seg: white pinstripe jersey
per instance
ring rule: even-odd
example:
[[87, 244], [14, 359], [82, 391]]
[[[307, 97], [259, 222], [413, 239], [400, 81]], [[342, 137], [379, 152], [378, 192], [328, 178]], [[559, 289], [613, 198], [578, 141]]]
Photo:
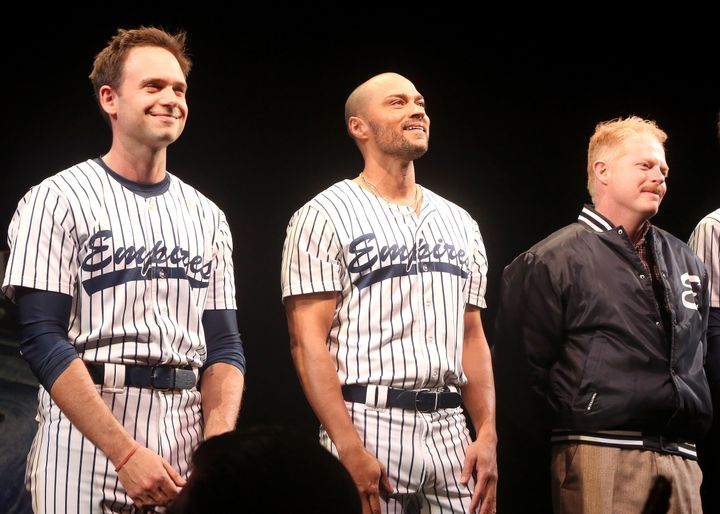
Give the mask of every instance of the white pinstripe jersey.
[[215, 204], [176, 177], [168, 174], [169, 182], [165, 191], [149, 197], [133, 192], [111, 175], [95, 160], [87, 160], [50, 177], [31, 189], [19, 203], [10, 225], [8, 239], [11, 250], [3, 287], [11, 299], [17, 286], [64, 293], [73, 297], [69, 326], [69, 339], [85, 361], [151, 365], [163, 364], [201, 367], [207, 356], [201, 319], [205, 309], [236, 309], [232, 258], [232, 239], [224, 214]]
[[717, 209], [703, 218], [698, 224], [691, 235], [688, 244], [704, 262], [707, 269], [709, 278], [710, 300], [710, 306], [716, 308], [720, 308], [720, 209]]
[[467, 382], [461, 367], [465, 304], [485, 307], [487, 262], [484, 245], [477, 224], [466, 211], [424, 188], [423, 202], [419, 216], [410, 215], [410, 208], [389, 204], [350, 180], [344, 180], [323, 191], [294, 214], [288, 226], [283, 255], [281, 279], [283, 297], [317, 292], [336, 291], [340, 293], [327, 344], [335, 361], [341, 384], [374, 384], [410, 389], [451, 385], [462, 386]]

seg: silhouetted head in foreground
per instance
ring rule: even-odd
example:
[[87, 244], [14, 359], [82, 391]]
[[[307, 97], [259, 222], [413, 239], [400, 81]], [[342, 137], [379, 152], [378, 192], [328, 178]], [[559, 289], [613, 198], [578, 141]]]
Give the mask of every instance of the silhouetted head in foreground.
[[192, 470], [187, 484], [168, 509], [168, 514], [203, 514], [212, 512], [233, 513], [278, 513], [283, 512], [323, 514], [361, 514], [361, 505], [357, 489], [350, 475], [342, 464], [315, 440], [301, 435], [289, 429], [276, 426], [257, 426], [249, 429], [222, 434], [203, 442], [197, 449], [192, 460]]

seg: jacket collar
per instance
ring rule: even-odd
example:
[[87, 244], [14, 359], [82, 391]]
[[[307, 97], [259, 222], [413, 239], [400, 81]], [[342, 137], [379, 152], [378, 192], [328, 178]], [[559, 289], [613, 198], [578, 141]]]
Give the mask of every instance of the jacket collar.
[[612, 222], [595, 210], [591, 204], [585, 204], [581, 212], [578, 217], [578, 221], [594, 231], [599, 232], [604, 232], [614, 229]]
[[[581, 212], [578, 217], [578, 221], [593, 231], [601, 233], [610, 231], [618, 228], [624, 230], [621, 226], [614, 226], [612, 222], [607, 218], [594, 209], [594, 206], [590, 204], [585, 204]], [[651, 228], [651, 223], [647, 219], [640, 228], [641, 238], [640, 236], [639, 241], [644, 240]], [[632, 244], [636, 244], [634, 240]]]

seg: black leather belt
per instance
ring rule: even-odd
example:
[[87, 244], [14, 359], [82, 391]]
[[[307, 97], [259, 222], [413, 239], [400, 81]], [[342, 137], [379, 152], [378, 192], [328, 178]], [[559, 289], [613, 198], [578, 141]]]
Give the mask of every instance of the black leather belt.
[[[414, 410], [421, 412], [432, 412], [439, 409], [456, 408], [462, 405], [462, 397], [458, 392], [448, 391], [410, 390], [388, 388], [387, 393], [387, 399], [384, 406]], [[347, 401], [351, 402], [368, 404], [366, 396], [367, 394], [367, 387], [363, 385], [343, 385], [342, 390], [343, 398]]]
[[[185, 369], [166, 366], [151, 366], [125, 365], [125, 381], [124, 385], [128, 387], [141, 387], [158, 389], [162, 390], [177, 389], [190, 389], [196, 385], [196, 377], [193, 369]], [[85, 362], [86, 366], [95, 384], [104, 384], [105, 380], [104, 364], [100, 363], [91, 363]]]

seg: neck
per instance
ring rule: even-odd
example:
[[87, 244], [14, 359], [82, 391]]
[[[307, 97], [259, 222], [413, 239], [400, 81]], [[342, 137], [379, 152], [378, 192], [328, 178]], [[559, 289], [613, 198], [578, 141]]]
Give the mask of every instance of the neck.
[[413, 162], [411, 161], [404, 166], [385, 167], [379, 166], [374, 163], [367, 162], [362, 172], [363, 177], [374, 186], [383, 197], [393, 202], [400, 203], [406, 203], [413, 200], [416, 194], [416, 187], [414, 167]]
[[642, 227], [648, 221], [649, 217], [644, 217], [637, 213], [624, 211], [619, 209], [612, 209], [602, 205], [596, 205], [595, 209], [601, 214], [611, 221], [616, 226], [622, 226], [632, 241], [636, 243]]
[[104, 162], [114, 171], [119, 175], [131, 181], [144, 184], [153, 184], [161, 182], [165, 178], [166, 172], [166, 146], [158, 150], [153, 150], [146, 147], [140, 148], [130, 148], [115, 141], [111, 149], [103, 158]]

